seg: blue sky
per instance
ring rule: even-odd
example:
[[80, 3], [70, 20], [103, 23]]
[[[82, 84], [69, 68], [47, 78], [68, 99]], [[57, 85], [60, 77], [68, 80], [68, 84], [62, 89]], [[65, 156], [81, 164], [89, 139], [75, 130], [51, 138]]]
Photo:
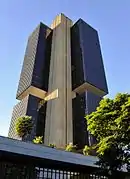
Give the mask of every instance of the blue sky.
[[130, 92], [130, 19], [129, 21], [130, 13], [130, 0], [84, 0], [80, 1], [76, 0], [19, 0], [4, 0], [0, 2], [0, 135], [4, 135], [7, 136], [11, 117], [12, 109], [17, 102], [15, 99], [18, 82], [22, 64], [28, 36], [30, 34], [40, 21], [44, 22], [45, 24], [50, 25], [55, 16], [61, 12], [62, 12], [69, 17], [75, 22], [78, 18], [82, 18], [88, 23], [98, 30], [99, 34], [102, 52], [106, 73], [109, 90], [109, 97], [113, 97], [118, 92]]

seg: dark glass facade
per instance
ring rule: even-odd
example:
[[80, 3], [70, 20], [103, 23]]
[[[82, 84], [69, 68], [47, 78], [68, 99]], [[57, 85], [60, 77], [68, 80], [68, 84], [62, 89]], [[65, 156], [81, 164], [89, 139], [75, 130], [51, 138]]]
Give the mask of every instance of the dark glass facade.
[[44, 90], [47, 91], [48, 87], [49, 66], [50, 60], [47, 58], [51, 58], [47, 55], [49, 54], [50, 56], [50, 50], [51, 45], [47, 42], [51, 40], [51, 29], [50, 29], [46, 26], [44, 24], [40, 23], [40, 24], [29, 37], [27, 46], [24, 59], [23, 65], [20, 77], [17, 93], [17, 97], [19, 100], [19, 96], [26, 90], [31, 86], [33, 86]]
[[74, 25], [71, 30], [72, 42], [72, 47], [71, 45], [72, 51], [72, 58], [73, 74], [72, 72], [73, 83], [72, 85], [73, 89], [81, 85], [86, 82], [105, 92], [107, 95], [108, 91], [107, 86], [104, 69], [102, 57], [100, 47], [97, 31], [81, 19], [80, 18]]
[[[80, 19], [72, 26], [71, 31], [71, 47], [72, 69], [72, 89], [74, 90], [78, 87], [82, 86], [83, 84], [87, 83], [100, 90], [101, 90], [107, 94], [108, 92], [107, 86], [104, 69], [103, 63], [97, 31], [81, 19]], [[99, 103], [102, 98], [91, 90], [86, 88], [84, 92], [80, 94], [76, 94], [76, 98], [73, 99], [73, 133], [74, 143], [78, 145], [79, 148], [83, 148], [84, 144], [91, 145], [95, 142], [94, 136], [93, 138], [87, 131], [87, 126], [85, 116], [96, 110], [96, 108], [99, 104]]]
[[44, 134], [45, 122], [45, 106], [43, 106], [38, 112], [38, 108], [39, 100], [41, 99], [34, 97], [36, 96], [28, 95], [16, 105], [15, 106], [13, 110], [12, 117], [9, 130], [8, 136], [11, 138], [19, 139], [18, 135], [16, 133], [15, 129], [16, 119], [21, 116], [28, 115], [26, 116], [31, 116], [33, 120], [33, 128], [31, 134], [25, 137], [24, 140], [31, 140], [36, 136], [40, 136]]
[[85, 94], [81, 94], [83, 95], [77, 95], [76, 98], [74, 98], [72, 102], [73, 110], [73, 138], [74, 144], [76, 144], [79, 149], [83, 148], [85, 144], [89, 145], [88, 137], [87, 126], [85, 116], [86, 107], [87, 107], [86, 103]]
[[40, 99], [35, 97], [36, 96], [29, 95], [28, 101], [27, 112], [26, 110], [26, 115], [31, 116], [33, 120], [33, 127], [31, 133], [32, 134], [30, 134], [25, 137], [24, 136], [24, 140], [27, 140], [32, 141], [32, 140], [36, 135], [37, 137], [37, 132], [36, 134], [37, 128], [37, 123], [38, 111], [37, 110], [39, 102]]
[[46, 112], [46, 103], [39, 109], [38, 113], [36, 127], [36, 136], [43, 136], [44, 139], [45, 128], [45, 124]]
[[80, 148], [83, 148], [85, 144], [90, 145], [92, 145], [95, 141], [95, 139], [91, 136], [89, 134], [87, 130], [87, 123], [85, 117], [86, 115], [91, 113], [92, 112], [96, 110], [97, 106], [98, 106], [101, 99], [100, 97], [88, 91], [80, 95], [77, 95], [76, 98], [74, 98], [72, 102], [73, 108], [73, 134], [74, 144], [78, 144], [76, 145]]

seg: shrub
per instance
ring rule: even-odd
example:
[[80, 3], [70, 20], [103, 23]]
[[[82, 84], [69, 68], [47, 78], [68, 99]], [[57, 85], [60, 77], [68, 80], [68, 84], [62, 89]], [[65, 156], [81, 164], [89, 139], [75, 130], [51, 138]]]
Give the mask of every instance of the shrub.
[[23, 137], [27, 135], [28, 134], [30, 134], [32, 129], [33, 125], [32, 117], [28, 116], [20, 116], [22, 117], [17, 118], [16, 123], [16, 127], [15, 125], [16, 129], [16, 134], [17, 132], [18, 136]]
[[86, 155], [90, 155], [91, 150], [89, 146], [85, 145], [84, 149], [83, 150], [83, 154]]
[[33, 139], [33, 143], [38, 144], [43, 144], [43, 136], [38, 136]]
[[73, 143], [69, 143], [66, 147], [66, 149], [64, 150], [71, 152], [75, 152], [77, 148], [77, 146], [72, 144]]

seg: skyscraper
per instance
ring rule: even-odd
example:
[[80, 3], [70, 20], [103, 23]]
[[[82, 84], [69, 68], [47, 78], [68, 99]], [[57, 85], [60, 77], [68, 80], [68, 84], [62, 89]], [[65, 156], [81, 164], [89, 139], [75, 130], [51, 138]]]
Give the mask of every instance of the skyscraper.
[[[108, 92], [103, 63], [97, 31], [81, 19], [79, 19], [73, 26], [73, 22], [69, 18], [62, 14], [59, 14], [54, 20], [50, 28], [42, 23], [37, 27], [35, 31], [31, 34], [29, 38], [22, 69], [16, 97], [20, 101], [14, 108], [9, 131], [9, 137], [17, 138], [15, 130], [15, 122], [16, 118], [22, 115], [28, 115], [33, 117], [34, 125], [31, 134], [26, 136], [26, 140], [32, 140], [37, 135], [43, 135], [45, 145], [49, 145], [51, 143], [56, 144], [57, 147], [63, 148], [70, 142], [76, 143], [80, 149], [86, 144], [90, 145], [94, 142], [92, 137], [88, 134], [86, 123], [84, 116], [96, 110], [96, 108], [103, 96], [107, 94]], [[44, 103], [39, 110], [39, 102], [44, 99]]]

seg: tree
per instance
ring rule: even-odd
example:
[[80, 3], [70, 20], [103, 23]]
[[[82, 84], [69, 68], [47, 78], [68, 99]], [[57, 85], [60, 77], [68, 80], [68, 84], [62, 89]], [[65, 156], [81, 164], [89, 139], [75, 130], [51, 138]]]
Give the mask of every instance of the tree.
[[30, 134], [32, 129], [33, 125], [32, 117], [28, 116], [22, 116], [18, 118], [17, 118], [16, 122], [16, 126], [14, 127], [16, 127], [16, 131], [20, 138], [21, 136], [22, 138], [28, 134]]
[[33, 143], [38, 144], [43, 144], [43, 136], [38, 136], [37, 138], [36, 136], [34, 140], [33, 138]]
[[114, 99], [105, 98], [100, 102], [99, 106], [96, 111], [86, 116], [87, 121], [88, 129], [92, 135], [96, 137], [97, 141], [96, 150], [99, 160], [98, 164], [103, 170], [107, 170], [110, 177], [114, 177], [115, 174], [120, 170], [121, 170], [124, 165], [126, 165], [128, 171], [130, 167], [130, 94], [122, 94], [118, 93]]

